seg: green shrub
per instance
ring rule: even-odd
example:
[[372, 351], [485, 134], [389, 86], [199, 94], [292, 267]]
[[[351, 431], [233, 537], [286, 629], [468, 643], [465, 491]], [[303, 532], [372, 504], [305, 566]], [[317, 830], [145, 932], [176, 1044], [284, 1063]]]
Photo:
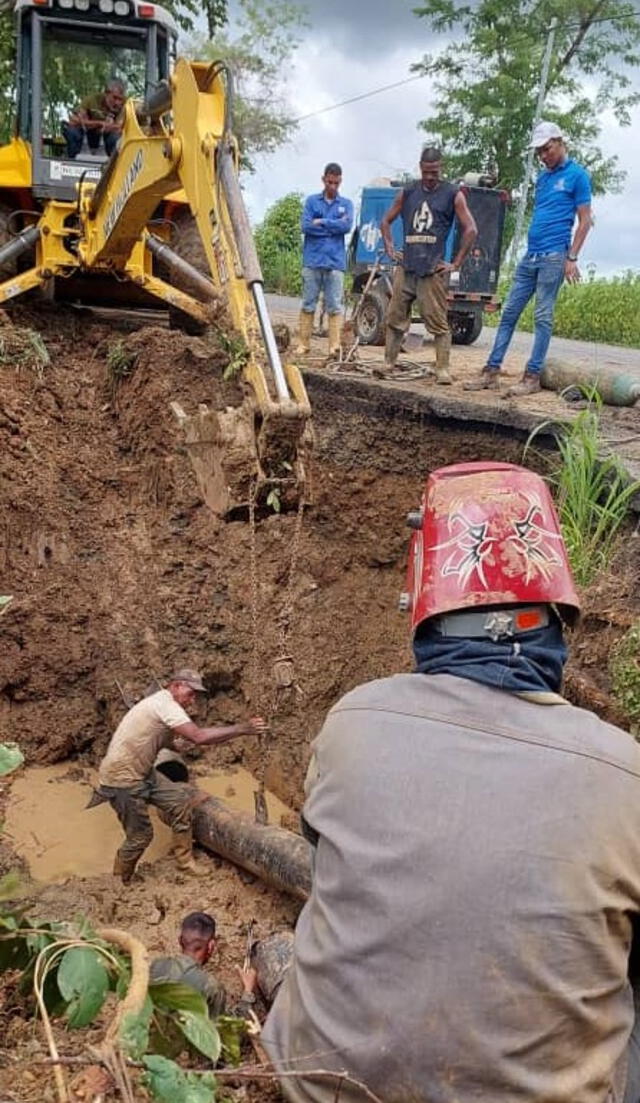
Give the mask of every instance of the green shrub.
[[637, 736], [640, 731], [640, 621], [636, 621], [615, 645], [610, 658], [609, 667], [614, 697], [624, 710], [630, 722], [632, 732]]
[[300, 225], [304, 199], [300, 193], [291, 193], [275, 203], [267, 212], [263, 220], [255, 229], [254, 236], [267, 291], [294, 296], [300, 295], [302, 288], [302, 241]]
[[[559, 293], [554, 317], [553, 330], [555, 336], [640, 348], [640, 274], [629, 271], [609, 279], [589, 279], [576, 285], [564, 284]], [[519, 321], [518, 328], [529, 332], [533, 331], [533, 301], [528, 304]], [[485, 325], [498, 326], [500, 314], [485, 315]], [[499, 294], [504, 304], [509, 288], [509, 282], [501, 282]]]

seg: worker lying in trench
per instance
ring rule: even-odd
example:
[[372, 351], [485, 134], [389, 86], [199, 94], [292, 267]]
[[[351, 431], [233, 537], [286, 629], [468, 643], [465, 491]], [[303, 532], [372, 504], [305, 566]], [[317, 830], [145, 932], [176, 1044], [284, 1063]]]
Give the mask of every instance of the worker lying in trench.
[[146, 697], [130, 708], [116, 729], [99, 769], [99, 786], [90, 806], [103, 800], [108, 801], [116, 813], [125, 832], [125, 839], [116, 855], [113, 872], [126, 884], [132, 880], [138, 862], [154, 836], [148, 809], [150, 804], [156, 807], [160, 817], [173, 831], [173, 852], [179, 869], [198, 875], [206, 875], [206, 870], [200, 870], [194, 861], [192, 847], [192, 817], [198, 795], [191, 786], [175, 783], [154, 768], [160, 749], [172, 746], [177, 735], [199, 746], [219, 745], [246, 735], [259, 735], [265, 732], [266, 724], [262, 718], [256, 717], [230, 726], [200, 727], [192, 721], [185, 710], [193, 706], [197, 694], [207, 692], [198, 671], [185, 668], [177, 671], [170, 679], [166, 687]]
[[[536, 474], [504, 463], [462, 464], [431, 473], [420, 513], [416, 513], [405, 604], [410, 607], [416, 670], [357, 687], [333, 707], [316, 741], [303, 815], [316, 852], [311, 894], [296, 925], [293, 958], [263, 1029], [262, 1040], [281, 1079], [282, 1092], [292, 1103], [333, 1103], [343, 1070], [385, 1103], [636, 1103], [640, 1095], [640, 1023], [635, 1024], [630, 962], [634, 927], [640, 916], [640, 748], [629, 734], [566, 702], [560, 691], [567, 650], [562, 626], [579, 616], [579, 602], [547, 485]], [[340, 1082], [340, 1100], [360, 1103], [368, 1096], [352, 1082]], [[334, 1070], [336, 1080], [314, 1076], [310, 1070]]]

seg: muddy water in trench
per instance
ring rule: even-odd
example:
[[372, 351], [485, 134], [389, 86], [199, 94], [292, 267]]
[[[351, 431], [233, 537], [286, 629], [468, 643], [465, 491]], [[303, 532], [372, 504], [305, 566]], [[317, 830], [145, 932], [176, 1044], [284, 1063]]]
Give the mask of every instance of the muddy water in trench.
[[[79, 781], [66, 764], [27, 769], [13, 781], [6, 813], [4, 832], [17, 854], [27, 862], [31, 876], [36, 882], [55, 883], [71, 877], [94, 877], [111, 871], [114, 854], [122, 840], [122, 831], [115, 815], [107, 803], [86, 810], [94, 777], [90, 776]], [[198, 786], [211, 795], [222, 799], [233, 809], [253, 814], [257, 780], [242, 768], [231, 771], [215, 771], [195, 779]], [[171, 832], [150, 809], [155, 838], [143, 857], [143, 862], [153, 863], [167, 855], [170, 848]], [[291, 816], [291, 811], [268, 791], [266, 795], [270, 823], [277, 825]]]

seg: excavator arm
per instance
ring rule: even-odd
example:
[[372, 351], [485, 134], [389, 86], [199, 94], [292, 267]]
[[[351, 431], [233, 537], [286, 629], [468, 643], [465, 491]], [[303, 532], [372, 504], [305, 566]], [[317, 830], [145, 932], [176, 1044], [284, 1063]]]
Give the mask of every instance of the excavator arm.
[[[282, 363], [266, 306], [263, 279], [237, 176], [237, 146], [230, 130], [232, 81], [224, 63], [205, 64], [178, 59], [169, 83], [164, 81], [145, 104], [126, 101], [121, 141], [98, 183], [80, 182], [76, 219], [69, 219], [69, 203], [49, 201], [37, 226], [28, 231], [30, 246], [36, 249], [36, 265], [11, 283], [0, 284], [0, 301], [59, 273], [109, 271], [129, 280], [203, 326], [212, 315], [212, 302], [219, 300], [241, 340], [235, 363], [240, 363], [246, 397], [240, 408], [217, 411], [201, 407], [193, 418], [176, 408], [206, 501], [216, 512], [227, 514], [273, 488], [283, 505], [296, 503], [304, 493], [304, 455], [311, 446], [310, 409], [302, 376], [295, 365]], [[203, 275], [148, 228], [160, 201], [182, 190], [196, 225], [210, 271]], [[182, 273], [192, 294], [153, 274], [153, 256], [164, 262], [163, 270]]]

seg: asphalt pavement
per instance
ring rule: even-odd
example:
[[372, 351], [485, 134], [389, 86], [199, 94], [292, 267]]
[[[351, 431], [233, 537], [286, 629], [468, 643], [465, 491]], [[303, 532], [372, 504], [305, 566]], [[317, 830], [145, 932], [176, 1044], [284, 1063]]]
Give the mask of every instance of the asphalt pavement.
[[[557, 337], [553, 337], [549, 355], [569, 362], [592, 367], [612, 366], [621, 370], [634, 372], [640, 376], [640, 350], [631, 348]], [[290, 325], [295, 324], [300, 308], [300, 299], [269, 294], [266, 297], [274, 320], [284, 321]], [[516, 331], [513, 338], [510, 351], [524, 357], [528, 356], [533, 338], [531, 333]], [[488, 353], [492, 346], [495, 329], [485, 326], [472, 348]], [[412, 328], [417, 334], [423, 330], [420, 324], [415, 324]]]

